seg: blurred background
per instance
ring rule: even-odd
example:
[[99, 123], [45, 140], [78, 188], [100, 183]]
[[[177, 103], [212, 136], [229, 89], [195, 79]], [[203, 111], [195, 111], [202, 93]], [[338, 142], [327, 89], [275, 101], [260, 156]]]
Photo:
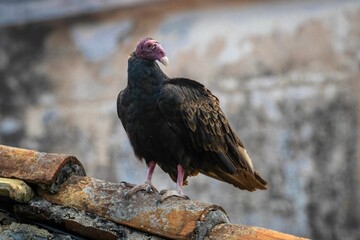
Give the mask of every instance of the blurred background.
[[[203, 83], [220, 99], [223, 110], [250, 153], [255, 166], [269, 183], [269, 190], [252, 193], [238, 190], [227, 184], [202, 176], [189, 179], [189, 186], [183, 189], [191, 199], [221, 204], [228, 213], [232, 222], [263, 227], [316, 239], [360, 239], [360, 163], [359, 154], [360, 26], [360, 2], [355, 0], [328, 1], [233, 1], [109, 0], [105, 1], [85, 0], [19, 0], [0, 2], [0, 143], [13, 146], [76, 155], [84, 164], [89, 176], [115, 182], [124, 181], [141, 184], [145, 179], [146, 165], [137, 161], [116, 113], [117, 93], [127, 85], [127, 59], [141, 37], [151, 36], [162, 44], [170, 60], [169, 66], [163, 69], [167, 75], [188, 77]], [[176, 185], [157, 167], [153, 184], [160, 189], [173, 189]]]

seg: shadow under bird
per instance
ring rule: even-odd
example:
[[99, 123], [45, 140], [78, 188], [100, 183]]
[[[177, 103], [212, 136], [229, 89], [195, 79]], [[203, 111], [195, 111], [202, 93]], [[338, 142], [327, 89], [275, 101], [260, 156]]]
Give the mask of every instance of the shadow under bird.
[[203, 85], [196, 81], [184, 78], [170, 78], [161, 70], [156, 60], [166, 66], [168, 62], [164, 49], [157, 41], [151, 38], [145, 38], [140, 40], [134, 52], [132, 52], [128, 60], [128, 80], [126, 88], [119, 93], [117, 101], [117, 112], [133, 148], [135, 154], [139, 160], [145, 159], [148, 169], [145, 184], [134, 186], [128, 193], [128, 197], [140, 190], [153, 191], [158, 193], [156, 189], [151, 182], [153, 172], [156, 164], [171, 177], [173, 181], [177, 183], [176, 190], [162, 192], [161, 201], [171, 196], [176, 196], [187, 198], [183, 193], [182, 186], [187, 184], [187, 178], [201, 173], [208, 176], [233, 185], [238, 188], [250, 191], [258, 189], [266, 189], [267, 182], [255, 171], [251, 160], [243, 144], [231, 128], [229, 123], [219, 105], [219, 100]]

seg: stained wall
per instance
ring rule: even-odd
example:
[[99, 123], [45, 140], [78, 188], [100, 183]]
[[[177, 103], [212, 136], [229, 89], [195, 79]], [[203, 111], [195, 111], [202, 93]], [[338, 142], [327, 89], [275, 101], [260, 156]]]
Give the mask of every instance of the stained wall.
[[[316, 239], [358, 239], [360, 235], [359, 183], [358, 106], [360, 52], [360, 4], [356, 1], [322, 1], [266, 2], [248, 3], [232, 1], [212, 1], [208, 4], [200, 2], [177, 2], [118, 9], [82, 17], [48, 21], [19, 26], [5, 27], [0, 30], [0, 143], [50, 152], [62, 152], [76, 155], [85, 165], [88, 175], [110, 181], [126, 181], [138, 184], [144, 181], [146, 169], [135, 157], [116, 113], [116, 98], [119, 91], [127, 85], [127, 57], [141, 37], [152, 36], [161, 42], [170, 60], [169, 66], [162, 69], [170, 76], [181, 76], [194, 79], [204, 84], [220, 99], [222, 108], [252, 157], [255, 166], [269, 182], [269, 190], [251, 193], [238, 190], [227, 184], [201, 176], [190, 179], [190, 185], [184, 189], [189, 198], [221, 204], [228, 213], [232, 222], [260, 226]], [[168, 176], [156, 169], [154, 183], [159, 189], [176, 187]]]

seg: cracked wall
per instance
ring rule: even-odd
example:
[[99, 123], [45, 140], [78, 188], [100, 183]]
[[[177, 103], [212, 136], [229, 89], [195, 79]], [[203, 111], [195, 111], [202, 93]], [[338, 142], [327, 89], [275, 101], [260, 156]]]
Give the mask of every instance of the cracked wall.
[[[189, 179], [189, 186], [183, 190], [192, 198], [221, 204], [228, 213], [232, 222], [260, 226], [316, 239], [359, 239], [360, 212], [356, 207], [359, 201], [358, 118], [358, 89], [360, 58], [360, 5], [357, 1], [301, 2], [284, 3], [278, 2], [247, 5], [230, 1], [220, 5], [215, 1], [208, 5], [166, 4], [161, 8], [154, 6], [113, 11], [88, 17], [29, 26], [2, 29], [0, 37], [0, 75], [2, 86], [0, 90], [0, 143], [51, 152], [62, 152], [76, 155], [84, 164], [90, 176], [113, 181], [143, 182], [146, 171], [145, 166], [137, 162], [116, 113], [115, 103], [118, 92], [126, 85], [127, 57], [142, 36], [152, 36], [161, 42], [171, 63], [164, 71], [170, 76], [185, 76], [202, 82], [220, 99], [223, 110], [250, 153], [255, 166], [270, 183], [269, 191], [250, 193], [235, 190], [232, 186], [201, 176]], [[160, 169], [156, 169], [154, 183], [159, 188], [174, 188], [175, 184]]]

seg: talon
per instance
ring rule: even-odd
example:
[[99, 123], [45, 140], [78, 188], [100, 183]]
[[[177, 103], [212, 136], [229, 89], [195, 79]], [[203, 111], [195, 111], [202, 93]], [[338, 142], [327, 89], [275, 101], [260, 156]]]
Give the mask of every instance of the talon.
[[150, 191], [157, 192], [157, 189], [151, 185], [148, 185], [145, 190], [146, 190], [147, 194], [148, 193], [152, 192]]
[[121, 181], [120, 184], [121, 184], [126, 188], [131, 187], [132, 188], [136, 186], [135, 184], [128, 183], [124, 181]]
[[132, 195], [139, 191], [144, 190], [148, 193], [153, 192], [159, 195], [158, 190], [152, 185], [151, 180], [154, 169], [156, 165], [156, 162], [154, 161], [150, 161], [148, 164], [148, 168], [147, 177], [145, 183], [138, 185], [131, 185], [125, 182], [122, 182], [125, 186], [128, 185], [132, 187], [125, 195], [125, 199], [129, 199]]
[[125, 200], [129, 200], [130, 197], [128, 193], [124, 193], [126, 194], [124, 196]]
[[141, 191], [146, 191], [148, 193], [153, 192], [158, 194], [158, 190], [150, 183], [146, 182], [145, 183], [138, 185], [135, 186], [131, 189], [125, 194], [125, 198], [128, 199], [133, 195], [138, 192]]
[[163, 190], [160, 192], [160, 196], [161, 194], [162, 196], [160, 200], [160, 204], [161, 203], [167, 199], [171, 197], [176, 197], [181, 198], [186, 200], [190, 200], [190, 199], [187, 195], [183, 194], [181, 190]]

